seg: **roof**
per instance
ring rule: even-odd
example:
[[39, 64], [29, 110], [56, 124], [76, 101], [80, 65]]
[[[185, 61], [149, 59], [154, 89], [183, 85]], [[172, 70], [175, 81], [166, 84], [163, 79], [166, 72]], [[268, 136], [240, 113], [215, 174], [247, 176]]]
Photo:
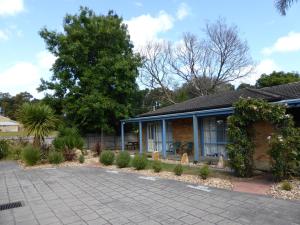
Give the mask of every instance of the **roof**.
[[16, 122], [12, 121], [3, 121], [5, 122], [0, 122], [0, 126], [17, 126], [20, 125]]
[[239, 90], [222, 92], [215, 94], [204, 96], [197, 97], [180, 103], [178, 103], [152, 111], [140, 115], [137, 117], [144, 117], [176, 113], [188, 112], [204, 110], [209, 109], [214, 109], [228, 107], [232, 106], [240, 97], [248, 98], [247, 97], [263, 99], [270, 102], [292, 99], [300, 98], [300, 82], [296, 82], [294, 83], [280, 85], [258, 89], [247, 88]]

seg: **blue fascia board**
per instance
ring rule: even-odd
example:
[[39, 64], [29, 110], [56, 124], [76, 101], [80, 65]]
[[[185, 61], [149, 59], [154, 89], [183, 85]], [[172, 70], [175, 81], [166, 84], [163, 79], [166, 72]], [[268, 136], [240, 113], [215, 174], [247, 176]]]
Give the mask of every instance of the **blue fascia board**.
[[228, 115], [232, 114], [234, 110], [233, 107], [229, 107], [225, 108], [213, 109], [197, 111], [181, 113], [169, 114], [160, 115], [154, 116], [144, 117], [130, 118], [126, 120], [122, 120], [122, 122], [137, 122], [142, 121], [144, 122], [149, 121], [157, 121], [165, 119], [168, 120], [174, 119], [191, 118], [195, 115], [198, 117], [202, 117], [218, 115]]

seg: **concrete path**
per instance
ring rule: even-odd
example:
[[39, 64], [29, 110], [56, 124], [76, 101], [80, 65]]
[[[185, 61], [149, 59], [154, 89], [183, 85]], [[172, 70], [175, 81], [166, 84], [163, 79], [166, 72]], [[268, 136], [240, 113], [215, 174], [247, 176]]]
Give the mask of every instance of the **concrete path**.
[[0, 211], [0, 224], [11, 225], [11, 224], [36, 225], [72, 224], [76, 225], [85, 224], [119, 224], [143, 224], [147, 225], [154, 224], [220, 224], [228, 224], [232, 225], [239, 224], [300, 224], [300, 202], [278, 200], [263, 196], [195, 186], [175, 181], [160, 179], [145, 179], [136, 174], [131, 174], [109, 171], [99, 168], [73, 168], [22, 170], [17, 168], [5, 171], [4, 166], [0, 165], [0, 200], [1, 204], [11, 201], [25, 201], [25, 206], [9, 210]]

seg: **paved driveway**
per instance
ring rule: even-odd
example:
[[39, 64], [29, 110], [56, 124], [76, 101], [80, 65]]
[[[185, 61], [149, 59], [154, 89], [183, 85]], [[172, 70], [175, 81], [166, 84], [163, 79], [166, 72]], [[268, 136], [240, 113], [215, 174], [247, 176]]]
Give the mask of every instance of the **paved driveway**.
[[25, 201], [25, 206], [11, 210], [0, 211], [0, 224], [8, 225], [12, 224], [33, 225], [38, 224], [42, 225], [51, 224], [98, 224], [186, 224], [266, 224], [300, 224], [300, 202], [277, 200], [271, 198], [210, 188], [208, 189], [203, 188], [197, 189], [193, 186], [188, 187], [187, 184], [163, 179], [148, 180], [135, 174], [114, 173], [98, 168], [71, 168], [49, 169], [39, 169], [24, 171], [6, 163], [0, 162], [0, 202], [17, 201]]

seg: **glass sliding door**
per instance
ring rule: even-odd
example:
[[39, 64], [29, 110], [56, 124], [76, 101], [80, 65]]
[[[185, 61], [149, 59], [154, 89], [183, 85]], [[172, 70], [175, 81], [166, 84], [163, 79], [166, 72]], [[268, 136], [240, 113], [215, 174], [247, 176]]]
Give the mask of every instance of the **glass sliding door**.
[[[147, 123], [147, 151], [150, 152], [157, 151], [161, 152], [162, 150], [162, 126], [160, 121], [156, 122]], [[172, 144], [172, 132], [170, 124], [170, 122], [167, 122], [166, 125], [166, 145], [167, 151], [171, 142]]]
[[226, 153], [225, 148], [227, 143], [226, 130], [226, 118], [222, 117], [209, 117], [207, 118], [203, 118], [203, 129], [204, 133], [203, 137], [204, 137], [203, 143], [204, 141], [204, 156], [215, 157], [217, 157], [221, 155], [226, 158]]

